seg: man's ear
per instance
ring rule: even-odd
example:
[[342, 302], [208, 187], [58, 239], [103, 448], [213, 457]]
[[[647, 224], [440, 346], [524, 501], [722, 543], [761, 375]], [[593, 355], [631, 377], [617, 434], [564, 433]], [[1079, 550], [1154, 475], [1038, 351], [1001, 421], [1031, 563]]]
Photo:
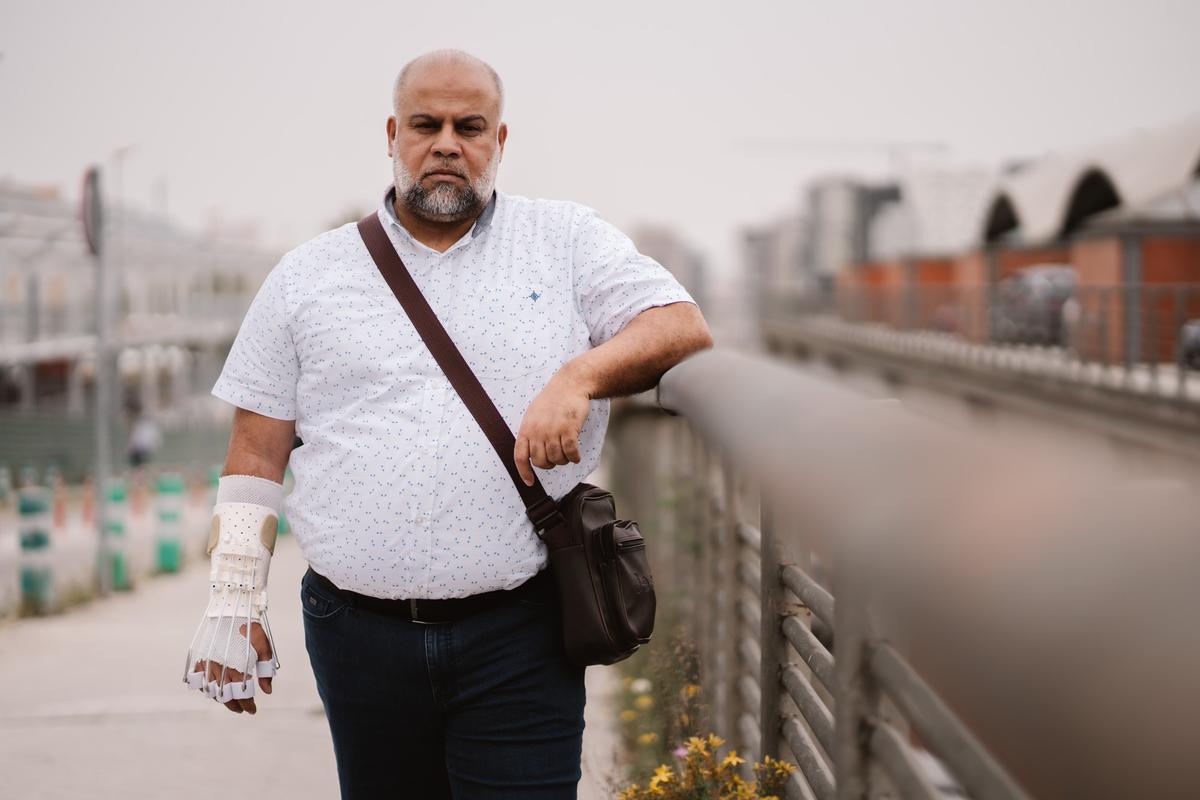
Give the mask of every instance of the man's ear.
[[387, 154], [389, 158], [393, 158], [397, 128], [397, 118], [393, 115], [388, 117], [386, 125], [387, 133]]
[[508, 130], [507, 124], [502, 122], [499, 127], [497, 136], [501, 158], [503, 157], [505, 143], [507, 138]]

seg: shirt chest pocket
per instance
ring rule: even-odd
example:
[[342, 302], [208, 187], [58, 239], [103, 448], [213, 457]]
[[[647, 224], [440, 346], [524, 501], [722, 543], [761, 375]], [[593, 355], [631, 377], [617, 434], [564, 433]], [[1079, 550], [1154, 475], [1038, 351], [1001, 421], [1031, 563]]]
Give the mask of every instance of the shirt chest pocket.
[[474, 372], [481, 377], [508, 379], [521, 378], [546, 369], [559, 367], [566, 359], [566, 347], [571, 319], [569, 307], [543, 284], [522, 284], [516, 285], [480, 286], [456, 316], [451, 335]]

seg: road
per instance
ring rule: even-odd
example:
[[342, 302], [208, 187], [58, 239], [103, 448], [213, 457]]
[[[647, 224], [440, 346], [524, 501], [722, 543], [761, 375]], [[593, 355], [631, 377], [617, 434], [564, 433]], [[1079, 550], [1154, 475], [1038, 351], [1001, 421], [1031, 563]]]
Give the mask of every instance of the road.
[[[74, 800], [84, 798], [135, 800], [208, 800], [233, 792], [240, 797], [305, 799], [338, 797], [333, 749], [303, 644], [297, 585], [305, 566], [294, 540], [282, 537], [271, 567], [271, 617], [282, 664], [272, 696], [260, 695], [258, 715], [236, 715], [182, 686], [184, 650], [207, 600], [206, 564], [195, 562], [181, 574], [143, 581], [137, 590], [80, 607], [58, 616], [0, 623], [0, 796], [9, 800]], [[617, 676], [608, 668], [589, 668], [582, 800], [611, 799], [617, 741], [613, 713], [607, 700]]]

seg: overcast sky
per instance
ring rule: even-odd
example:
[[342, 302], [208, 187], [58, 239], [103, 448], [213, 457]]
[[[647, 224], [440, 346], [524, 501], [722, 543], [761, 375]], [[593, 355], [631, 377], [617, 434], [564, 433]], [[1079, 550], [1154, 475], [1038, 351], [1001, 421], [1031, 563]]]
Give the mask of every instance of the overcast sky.
[[133, 144], [124, 166], [125, 195], [146, 206], [165, 193], [171, 217], [199, 229], [211, 218], [260, 221], [265, 244], [286, 249], [328, 227], [348, 210], [373, 208], [390, 179], [384, 131], [392, 79], [405, 60], [430, 49], [454, 45], [492, 62], [507, 83], [510, 135], [498, 186], [508, 193], [582, 201], [627, 230], [639, 221], [672, 224], [722, 268], [731, 266], [738, 227], [795, 209], [803, 179], [825, 172], [879, 171], [888, 164], [883, 150], [836, 150], [811, 144], [830, 140], [869, 143], [932, 141], [945, 143], [954, 161], [983, 163], [1086, 144], [1200, 111], [1200, 4], [1194, 0], [941, 2], [696, 2], [350, 2], [61, 2], [0, 0], [0, 178], [60, 185], [74, 196], [83, 168]]

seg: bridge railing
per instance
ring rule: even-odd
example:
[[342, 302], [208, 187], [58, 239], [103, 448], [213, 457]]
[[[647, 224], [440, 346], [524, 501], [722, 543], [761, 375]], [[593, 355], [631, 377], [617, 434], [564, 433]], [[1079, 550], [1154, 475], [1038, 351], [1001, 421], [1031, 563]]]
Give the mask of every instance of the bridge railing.
[[1189, 372], [1200, 375], [1200, 283], [1091, 285], [1074, 286], [1069, 292], [1033, 291], [1022, 285], [1003, 283], [991, 286], [928, 285], [914, 286], [840, 286], [828, 293], [774, 292], [764, 298], [767, 319], [788, 319], [822, 312], [852, 323], [875, 323], [896, 331], [921, 332], [954, 338], [966, 343], [1035, 350], [1068, 363], [1112, 369], [1155, 386], [1170, 379], [1173, 391], [1184, 396]]
[[[1184, 797], [1200, 775], [1185, 743], [1200, 702], [1192, 677], [1200, 671], [1200, 626], [1180, 627], [1182, 608], [1200, 608], [1200, 540], [1194, 491], [1175, 485], [1141, 486], [1041, 443], [991, 442], [924, 423], [889, 401], [871, 401], [772, 362], [716, 351], [687, 360], [662, 378], [658, 399], [675, 417], [632, 403], [614, 415], [615, 483], [631, 517], [652, 521], [661, 597], [678, 604], [698, 652], [712, 726], [751, 761], [769, 755], [797, 764], [788, 796], [826, 798]], [[664, 483], [675, 487], [672, 504], [653, 499]]]

